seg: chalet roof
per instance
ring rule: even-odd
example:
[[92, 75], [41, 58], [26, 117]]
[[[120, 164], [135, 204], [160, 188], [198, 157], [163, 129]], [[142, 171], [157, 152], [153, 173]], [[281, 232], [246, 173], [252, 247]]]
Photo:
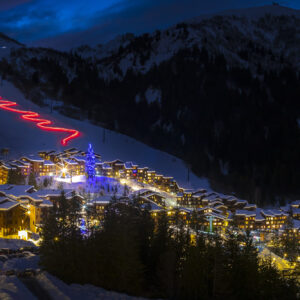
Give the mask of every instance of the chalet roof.
[[8, 163], [12, 166], [15, 166], [21, 168], [26, 168], [30, 166], [30, 163], [26, 162], [18, 161], [14, 160], [16, 161], [12, 161]]
[[248, 217], [252, 216], [256, 216], [256, 212], [245, 210], [236, 210], [235, 215], [238, 216], [248, 216]]
[[183, 211], [187, 213], [192, 213], [192, 210], [184, 207], [179, 207], [178, 209], [179, 211]]
[[300, 214], [300, 208], [293, 208], [292, 211], [293, 214]]
[[291, 205], [299, 205], [300, 207], [300, 200], [296, 200], [292, 202]]
[[202, 208], [197, 208], [197, 211], [203, 211], [208, 209], [212, 211], [213, 212], [222, 214], [221, 213], [223, 212], [214, 207], [208, 206], [206, 206]]
[[1, 162], [0, 166], [8, 170], [15, 169], [15, 168], [8, 163], [4, 162]]
[[260, 222], [265, 220], [265, 218], [261, 213], [262, 209], [258, 208], [255, 210], [255, 221]]
[[70, 159], [63, 159], [64, 162], [71, 165], [75, 165], [79, 163], [74, 160]]
[[44, 163], [44, 165], [50, 165], [54, 166], [55, 165], [52, 161], [48, 160], [45, 160]]
[[34, 193], [35, 191], [34, 187], [30, 185], [12, 185], [6, 184], [8, 185], [1, 185], [0, 187], [0, 191], [2, 191], [6, 194], [9, 195], [13, 195], [14, 197], [18, 197], [26, 195], [29, 195], [30, 193]]
[[300, 230], [300, 220], [292, 219], [293, 223], [293, 228], [296, 229]]
[[147, 198], [148, 198], [152, 196], [156, 196], [160, 198], [166, 198], [166, 197], [157, 192], [153, 192], [150, 194], [144, 196]]
[[184, 189], [184, 193], [187, 194], [191, 194], [195, 191], [192, 189]]
[[40, 156], [36, 155], [27, 155], [29, 156], [25, 156], [21, 157], [24, 158], [32, 162], [40, 162], [40, 163], [44, 162], [44, 158], [43, 160]]
[[11, 199], [7, 197], [0, 197], [0, 209], [1, 211], [5, 210], [9, 210], [13, 208], [14, 207], [18, 206], [19, 204], [18, 202]]
[[214, 218], [223, 219], [221, 220], [226, 220], [227, 218], [227, 217], [221, 214], [216, 213], [212, 212], [208, 213], [203, 214], [207, 217], [212, 216]]
[[284, 212], [277, 209], [263, 209], [262, 212], [263, 215], [272, 217], [279, 216], [287, 216], [288, 214]]
[[82, 156], [72, 156], [71, 158], [77, 161], [84, 162], [86, 161], [86, 157]]
[[133, 167], [133, 163], [131, 162], [125, 162], [124, 166], [125, 166], [126, 169], [132, 169]]
[[39, 205], [42, 207], [52, 207], [53, 205], [53, 203], [49, 200], [44, 199], [42, 203]]
[[148, 199], [147, 198], [147, 203], [142, 204], [141, 207], [144, 208], [145, 208], [150, 205], [150, 211], [161, 211], [165, 209], [161, 207], [154, 202]]
[[111, 201], [112, 195], [103, 195], [91, 200], [90, 202], [89, 200], [89, 204], [101, 205], [105, 205], [110, 203]]

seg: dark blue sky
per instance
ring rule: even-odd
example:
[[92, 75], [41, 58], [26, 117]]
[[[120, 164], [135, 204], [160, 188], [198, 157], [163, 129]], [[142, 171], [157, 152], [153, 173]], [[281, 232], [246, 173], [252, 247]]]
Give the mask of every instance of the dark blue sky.
[[[178, 22], [207, 13], [217, 12], [222, 10], [264, 5], [273, 3], [271, 1], [255, 0], [161, 0], [0, 0], [0, 31], [26, 44], [48, 46], [59, 48], [68, 48], [72, 46], [87, 43], [92, 45], [109, 40], [119, 34], [128, 32], [139, 33], [165, 28]], [[294, 8], [300, 8], [300, 0], [288, 0], [284, 1], [276, 1], [280, 4]]]

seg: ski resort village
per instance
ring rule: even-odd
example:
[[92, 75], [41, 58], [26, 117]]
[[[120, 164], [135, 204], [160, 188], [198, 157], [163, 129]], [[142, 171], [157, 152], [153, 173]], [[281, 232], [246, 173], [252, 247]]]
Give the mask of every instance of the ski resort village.
[[93, 300], [97, 299], [246, 300], [285, 300], [300, 299], [300, 25], [300, 1], [283, 1], [288, 7], [272, 1], [216, 1], [174, 0], [148, 1], [116, 0], [104, 1], [12, 0], [0, 2], [0, 300]]
[[[226, 195], [201, 189], [194, 190], [181, 188], [173, 177], [166, 177], [147, 167], [142, 167], [130, 162], [124, 162], [118, 159], [111, 161], [103, 161], [101, 155], [94, 153], [90, 143], [87, 152], [73, 148], [64, 150], [63, 152], [51, 151], [41, 151], [34, 155], [24, 156], [14, 160], [0, 162], [0, 211], [1, 237], [8, 238], [30, 239], [39, 244], [39, 233], [43, 226], [43, 220], [48, 210], [62, 194], [68, 199], [77, 198], [82, 208], [81, 223], [77, 225], [85, 232], [86, 224], [91, 222], [97, 226], [101, 226], [101, 221], [106, 207], [109, 203], [119, 201], [125, 203], [136, 201], [145, 209], [150, 210], [152, 216], [155, 220], [161, 212], [165, 211], [171, 224], [178, 218], [182, 219], [187, 227], [196, 228], [210, 234], [217, 232], [226, 232], [227, 229], [245, 231], [250, 230], [259, 243], [271, 242], [273, 234], [285, 234], [292, 235], [300, 242], [300, 201], [295, 201], [283, 207], [264, 209], [232, 195]], [[94, 210], [96, 215], [90, 215], [89, 210]], [[1, 153], [5, 155], [5, 148]]]

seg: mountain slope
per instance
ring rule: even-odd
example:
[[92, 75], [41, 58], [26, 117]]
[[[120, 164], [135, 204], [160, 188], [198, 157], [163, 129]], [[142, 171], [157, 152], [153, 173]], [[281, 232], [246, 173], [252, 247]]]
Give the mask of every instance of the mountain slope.
[[[78, 119], [88, 118], [94, 123], [135, 138], [147, 144], [182, 158], [196, 174], [210, 178], [213, 189], [227, 193], [236, 191], [240, 197], [260, 204], [299, 197], [300, 159], [299, 155], [300, 147], [300, 80], [299, 75], [300, 21], [297, 10], [291, 17], [290, 10], [284, 15], [265, 14], [261, 17], [255, 8], [255, 15], [252, 11], [249, 17], [231, 15], [215, 16], [179, 24], [167, 30], [137, 37], [126, 35], [96, 49], [84, 47], [71, 53], [66, 53], [40, 48], [22, 48], [12, 51], [8, 61], [0, 61], [1, 76], [10, 80], [22, 91], [27, 98], [42, 106], [50, 99], [63, 101], [64, 105], [57, 108], [60, 112]], [[262, 8], [263, 13], [268, 9]], [[274, 9], [281, 11], [281, 7]]]
[[[23, 94], [15, 87], [11, 83], [4, 81], [0, 88], [0, 95], [5, 99], [16, 101], [23, 109], [39, 112], [44, 117], [53, 121], [55, 125], [62, 126], [69, 128], [74, 128], [81, 131], [81, 137], [71, 142], [68, 148], [73, 147], [77, 147], [83, 150], [87, 149], [88, 143], [92, 143], [94, 150], [102, 155], [103, 159], [108, 161], [118, 159], [126, 161], [133, 161], [137, 163], [141, 166], [146, 166], [167, 176], [174, 176], [179, 184], [187, 188], [204, 188], [209, 189], [209, 182], [204, 178], [200, 178], [191, 173], [190, 176], [190, 182], [187, 181], [187, 168], [181, 160], [165, 153], [151, 148], [131, 138], [103, 128], [91, 124], [87, 121], [80, 121], [72, 119], [55, 112], [51, 113], [48, 107], [41, 108], [25, 98]], [[57, 149], [61, 150], [65, 149], [60, 143], [60, 139], [66, 135], [50, 132], [46, 132], [37, 128], [35, 124], [22, 120], [19, 115], [6, 111], [0, 109], [0, 148], [5, 147], [9, 149], [11, 158], [15, 158], [25, 154], [31, 154], [42, 150]]]

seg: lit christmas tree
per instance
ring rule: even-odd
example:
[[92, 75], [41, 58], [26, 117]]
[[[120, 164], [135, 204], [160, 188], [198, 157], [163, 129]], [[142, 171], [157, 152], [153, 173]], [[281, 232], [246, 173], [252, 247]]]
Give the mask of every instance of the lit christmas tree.
[[86, 173], [89, 181], [92, 181], [95, 177], [96, 172], [95, 171], [95, 157], [93, 149], [91, 144], [89, 144], [88, 151], [86, 157]]

